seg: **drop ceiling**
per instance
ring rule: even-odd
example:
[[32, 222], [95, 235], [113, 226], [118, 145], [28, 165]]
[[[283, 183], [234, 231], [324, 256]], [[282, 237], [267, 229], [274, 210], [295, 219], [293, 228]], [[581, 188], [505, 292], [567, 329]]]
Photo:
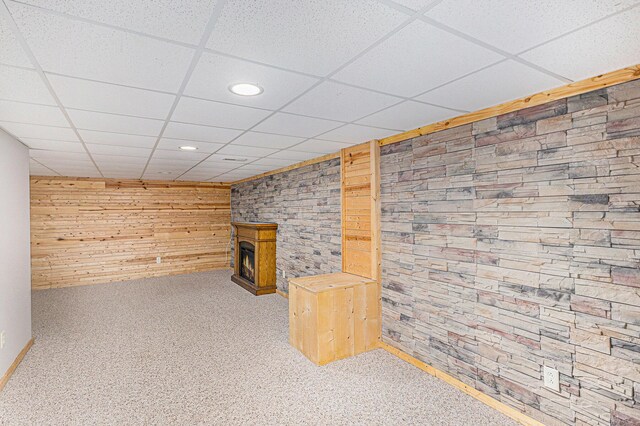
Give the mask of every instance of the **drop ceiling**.
[[[640, 62], [640, 0], [377, 0], [73, 0], [0, 0], [0, 127], [31, 148], [31, 174], [173, 180], [234, 181], [333, 152], [350, 145], [390, 135]], [[229, 85], [240, 82], [258, 83], [265, 91], [257, 97], [242, 97], [229, 92]], [[197, 147], [197, 151], [179, 151], [183, 145]]]

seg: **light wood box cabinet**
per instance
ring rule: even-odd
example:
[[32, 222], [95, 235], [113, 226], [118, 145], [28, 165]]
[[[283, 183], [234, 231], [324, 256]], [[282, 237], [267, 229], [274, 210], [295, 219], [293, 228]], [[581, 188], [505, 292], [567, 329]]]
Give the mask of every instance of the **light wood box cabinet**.
[[330, 274], [289, 279], [289, 301], [290, 343], [314, 363], [321, 365], [374, 349], [378, 346], [380, 331], [380, 305], [378, 283], [371, 279], [345, 273]]

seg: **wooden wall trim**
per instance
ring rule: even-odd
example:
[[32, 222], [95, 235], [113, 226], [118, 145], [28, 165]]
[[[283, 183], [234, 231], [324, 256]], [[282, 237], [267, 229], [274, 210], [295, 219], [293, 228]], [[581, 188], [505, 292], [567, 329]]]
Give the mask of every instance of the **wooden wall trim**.
[[381, 341], [379, 347], [435, 377], [453, 386], [467, 394], [525, 426], [544, 426], [544, 424], [509, 406], [485, 394], [457, 379], [423, 362], [401, 350]]
[[17, 356], [16, 358], [9, 368], [5, 373], [0, 380], [0, 392], [1, 392], [27, 353], [32, 346], [34, 342], [34, 338], [31, 338]]
[[380, 275], [378, 258], [379, 252], [379, 241], [373, 238], [379, 235], [379, 207], [377, 193], [379, 193], [379, 154], [380, 148], [376, 140], [342, 149], [341, 154], [341, 169], [342, 263], [342, 271], [348, 273], [371, 278], [377, 281]]
[[640, 64], [569, 84], [547, 91], [540, 92], [533, 95], [469, 113], [447, 120], [441, 121], [379, 140], [381, 146], [401, 142], [416, 137], [475, 122], [485, 119], [558, 100], [622, 83], [640, 78]]
[[[553, 101], [581, 94], [634, 80], [640, 79], [640, 63], [622, 69], [603, 74], [525, 97], [435, 123], [384, 138], [379, 141], [380, 146], [401, 142], [416, 137], [467, 124], [503, 114], [520, 110]], [[282, 173], [312, 164], [327, 161], [331, 159], [340, 158], [340, 153], [338, 152], [309, 160], [240, 180], [230, 183], [233, 185], [262, 178], [270, 175]]]
[[251, 177], [232, 182], [229, 184], [233, 185], [266, 177], [271, 175], [283, 173], [292, 170], [315, 164], [333, 159], [340, 158], [340, 153], [336, 152], [308, 160], [288, 166], [271, 171], [262, 173]]

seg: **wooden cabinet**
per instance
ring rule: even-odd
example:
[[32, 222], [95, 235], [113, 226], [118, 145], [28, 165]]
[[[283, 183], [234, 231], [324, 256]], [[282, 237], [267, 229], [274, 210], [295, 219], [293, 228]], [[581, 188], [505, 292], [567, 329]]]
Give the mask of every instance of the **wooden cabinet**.
[[299, 350], [313, 362], [321, 365], [377, 348], [380, 331], [380, 305], [378, 283], [374, 280], [346, 273], [331, 274], [289, 279], [289, 302], [290, 344]]
[[[276, 289], [276, 241], [277, 223], [255, 223], [233, 222], [234, 232], [234, 273], [231, 280], [255, 295], [275, 293]], [[249, 256], [243, 258], [243, 253], [249, 252]]]

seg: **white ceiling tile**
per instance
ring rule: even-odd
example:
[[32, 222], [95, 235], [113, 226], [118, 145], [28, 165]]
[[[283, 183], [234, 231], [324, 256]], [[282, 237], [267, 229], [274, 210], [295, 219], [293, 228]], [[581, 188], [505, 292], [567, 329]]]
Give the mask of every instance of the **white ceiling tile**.
[[39, 9], [12, 2], [8, 4], [16, 22], [43, 69], [52, 72], [97, 80], [134, 86], [176, 92], [181, 84], [194, 53], [193, 49], [167, 43], [150, 38], [99, 26], [47, 13]]
[[33, 176], [48, 176], [55, 175], [55, 172], [40, 164], [32, 160], [30, 160], [29, 171], [30, 175]]
[[125, 146], [145, 148], [153, 148], [157, 140], [156, 136], [145, 136], [97, 131], [87, 130], [79, 130], [80, 135], [86, 143], [111, 145], [120, 146]]
[[61, 127], [68, 127], [69, 124], [60, 109], [56, 106], [40, 105], [9, 101], [4, 101], [0, 100], [0, 116], [4, 120], [13, 122], [34, 124]]
[[120, 146], [111, 145], [91, 144], [86, 144], [87, 148], [91, 154], [112, 155], [116, 155], [136, 157], [141, 157], [145, 159], [148, 159], [152, 151], [151, 149], [145, 148], [134, 147]]
[[253, 170], [245, 170], [241, 171], [237, 169], [229, 172], [227, 172], [220, 174], [213, 179], [218, 180], [219, 178], [223, 178], [232, 180], [236, 180], [248, 177], [254, 176], [259, 173]]
[[56, 105], [54, 100], [41, 78], [35, 70], [27, 70], [0, 65], [0, 99], [11, 100], [41, 104], [52, 105]]
[[180, 160], [189, 160], [198, 161], [202, 160], [208, 156], [208, 154], [203, 152], [196, 151], [194, 152], [190, 151], [170, 150], [164, 150], [156, 149], [153, 156], [154, 159]]
[[144, 167], [146, 165], [148, 158], [141, 157], [137, 156], [119, 155], [112, 155], [92, 154], [93, 159], [94, 159], [100, 168], [103, 165], [114, 167], [121, 167], [127, 165], [131, 165], [140, 167]]
[[271, 171], [274, 168], [271, 166], [255, 164], [254, 165], [253, 163], [242, 166], [235, 170], [241, 172], [247, 171], [251, 171], [255, 174]]
[[216, 153], [226, 155], [226, 154], [257, 158], [265, 156], [274, 153], [278, 151], [277, 149], [256, 147], [252, 147], [236, 145], [228, 145], [221, 149]]
[[119, 164], [107, 163], [101, 162], [103, 163], [99, 163], [100, 170], [103, 174], [124, 173], [136, 174], [138, 178], [142, 173], [144, 166], [137, 164]]
[[96, 178], [100, 178], [101, 174], [94, 168], [81, 169], [71, 168], [62, 168], [57, 170], [62, 176], [75, 177]]
[[269, 115], [270, 111], [259, 109], [191, 98], [183, 97], [180, 100], [172, 118], [174, 121], [188, 123], [214, 126], [238, 129], [246, 129], [254, 125]]
[[230, 0], [225, 6], [208, 44], [209, 48], [242, 57], [316, 75], [326, 75], [346, 62], [405, 20], [407, 16], [372, 0], [336, 0], [314, 1], [279, 0], [259, 0], [248, 2], [244, 0]]
[[104, 178], [119, 179], [139, 179], [141, 171], [125, 171], [115, 170], [113, 171], [102, 171]]
[[78, 129], [93, 130], [108, 132], [113, 132], [151, 136], [158, 135], [163, 125], [163, 120], [158, 120], [95, 112], [71, 109], [67, 110], [74, 124]]
[[39, 125], [8, 122], [0, 121], [0, 127], [4, 128], [6, 131], [19, 138], [25, 137], [25, 138], [48, 139], [67, 141], [79, 141], [72, 128], [45, 126]]
[[[292, 99], [302, 93], [318, 81], [318, 79], [253, 63], [211, 53], [205, 52], [200, 59], [185, 91], [187, 95], [219, 101], [269, 109], [278, 109]], [[256, 84], [263, 88], [264, 92], [258, 96], [241, 96], [231, 93], [228, 86], [237, 83], [251, 83]]]
[[217, 171], [228, 171], [239, 167], [239, 164], [233, 162], [229, 162], [218, 160], [211, 161], [207, 160], [197, 165], [192, 170], [193, 172], [210, 173]]
[[146, 170], [143, 176], [148, 179], [152, 176], [157, 178], [170, 180], [174, 179], [179, 176], [188, 171], [189, 167], [173, 168], [169, 169], [165, 167], [157, 167], [149, 166]]
[[580, 80], [635, 64], [640, 62], [640, 18], [640, 6], [631, 10], [582, 29], [525, 53], [523, 58], [573, 80]]
[[182, 159], [176, 158], [170, 159], [164, 158], [160, 158], [153, 156], [148, 166], [154, 168], [159, 167], [163, 167], [167, 169], [174, 169], [189, 168], [194, 166], [201, 160], [195, 159]]
[[163, 136], [169, 138], [182, 139], [192, 141], [198, 141], [225, 144], [242, 133], [241, 130], [199, 125], [171, 122], [169, 122]]
[[185, 140], [181, 139], [162, 138], [158, 144], [157, 149], [162, 150], [178, 150], [182, 146], [192, 146], [198, 148], [198, 153], [204, 153], [209, 154], [215, 152], [219, 149], [224, 146], [224, 144]]
[[286, 150], [280, 151], [271, 155], [267, 158], [283, 159], [288, 160], [294, 160], [297, 162], [305, 161], [314, 158], [321, 156], [317, 153], [313, 152], [306, 152], [294, 151], [290, 149]]
[[325, 81], [286, 107], [283, 111], [322, 118], [344, 121], [352, 121], [391, 105], [400, 102], [400, 98], [381, 94], [329, 81]]
[[368, 141], [374, 139], [379, 139], [399, 133], [399, 130], [392, 130], [352, 124], [348, 124], [319, 136], [318, 138], [328, 140], [346, 143], [356, 144]]
[[233, 145], [239, 145], [255, 147], [263, 147], [275, 149], [280, 149], [287, 148], [301, 142], [306, 138], [300, 137], [284, 136], [280, 135], [256, 132], [247, 132], [230, 143]]
[[460, 115], [460, 113], [447, 109], [412, 101], [406, 101], [400, 104], [374, 114], [358, 122], [365, 125], [376, 125], [384, 127], [399, 128], [404, 131], [420, 127], [448, 118]]
[[561, 80], [555, 78], [512, 60], [507, 60], [461, 79], [443, 86], [418, 97], [415, 99], [452, 108], [472, 111], [496, 105], [504, 102], [531, 95], [540, 91], [560, 86], [564, 84]]
[[312, 139], [307, 141], [293, 147], [296, 151], [315, 153], [319, 155], [324, 154], [334, 153], [339, 151], [344, 148], [345, 148], [351, 145], [338, 142], [328, 141], [322, 140]]
[[249, 161], [247, 156], [242, 156], [226, 154], [213, 154], [202, 164], [209, 163], [218, 163], [235, 165], [236, 168], [243, 164]]
[[32, 68], [32, 64], [19, 43], [9, 24], [5, 22], [4, 17], [0, 17], [0, 51], [2, 54], [0, 57], [0, 63], [11, 65], [26, 67]]
[[26, 0], [22, 2], [29, 4], [78, 17], [153, 35], [192, 44], [198, 44], [203, 34], [216, 2], [211, 0], [192, 0], [186, 1], [164, 0], [111, 0], [107, 1], [101, 0]]
[[394, 94], [408, 97], [416, 95], [505, 58], [499, 54], [420, 21], [416, 21], [405, 27], [334, 76], [338, 80]]
[[434, 3], [434, 0], [392, 0], [396, 3], [417, 11], [429, 5], [430, 4]]
[[279, 168], [288, 166], [294, 164], [298, 162], [298, 160], [296, 160], [288, 159], [290, 160], [267, 157], [266, 158], [262, 158], [255, 161], [252, 163], [254, 164], [270, 166], [276, 169]]
[[177, 181], [189, 181], [204, 182], [211, 178], [213, 176], [210, 174], [192, 174], [189, 172], [185, 174], [180, 177], [176, 178]]
[[147, 90], [130, 88], [112, 84], [93, 82], [91, 81], [48, 74], [48, 78], [62, 104], [67, 108], [71, 108], [152, 118], [165, 119], [174, 101], [176, 96]]
[[202, 163], [188, 172], [191, 173], [196, 173], [204, 175], [208, 175], [209, 178], [218, 174], [228, 172], [238, 167], [238, 165], [232, 164], [208, 163]]
[[187, 174], [193, 175], [197, 175], [205, 180], [210, 178], [219, 174], [228, 172], [236, 167], [230, 168], [224, 165], [209, 165], [205, 167], [198, 166], [190, 170]]
[[302, 142], [305, 138], [290, 136], [275, 135], [270, 133], [248, 132], [231, 142], [231, 145], [235, 145], [252, 146], [264, 148], [279, 149], [287, 148], [298, 143]]
[[33, 158], [47, 160], [77, 161], [81, 161], [85, 162], [90, 161], [89, 155], [85, 152], [67, 152], [44, 150], [30, 150], [30, 156]]
[[339, 122], [282, 113], [277, 113], [254, 128], [257, 131], [303, 137], [311, 137], [316, 135], [333, 129], [343, 124]]
[[72, 152], [86, 152], [84, 146], [79, 142], [75, 142], [61, 141], [45, 139], [21, 138], [21, 141], [27, 145], [32, 149], [45, 150], [59, 151]]
[[[426, 13], [427, 16], [455, 29], [511, 53], [515, 54], [601, 18], [609, 14], [624, 9], [637, 0], [619, 0], [613, 1], [591, 0], [530, 0], [524, 1], [502, 0], [445, 0]], [[558, 55], [561, 61], [562, 55]]]
[[168, 181], [172, 181], [174, 180], [176, 176], [180, 175], [182, 173], [173, 172], [169, 173], [155, 172], [146, 172], [142, 178], [144, 180]]

